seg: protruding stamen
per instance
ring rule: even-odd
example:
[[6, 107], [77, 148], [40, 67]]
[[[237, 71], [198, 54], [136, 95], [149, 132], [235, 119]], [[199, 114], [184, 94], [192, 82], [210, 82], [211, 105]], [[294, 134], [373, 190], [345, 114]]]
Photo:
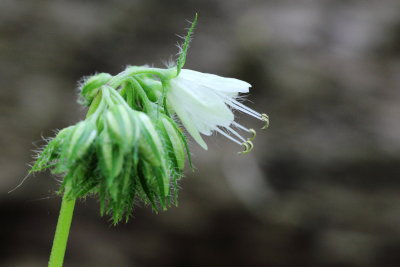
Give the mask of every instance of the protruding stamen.
[[246, 141], [241, 135], [231, 128], [230, 127], [226, 127], [226, 129], [230, 131], [232, 133], [242, 141], [244, 142]]
[[247, 139], [247, 140], [252, 141], [255, 139], [256, 135], [256, 131], [253, 129], [252, 128], [248, 129], [238, 123], [234, 122], [232, 122], [232, 126], [233, 125], [238, 128], [251, 134], [252, 134], [252, 137], [248, 138]]
[[250, 152], [253, 148], [254, 147], [252, 142], [250, 141], [245, 141], [247, 142], [243, 142], [242, 145], [244, 148], [245, 149], [241, 152], [238, 153], [240, 154], [246, 154]]
[[225, 103], [229, 105], [234, 107], [242, 112], [252, 116], [256, 118], [261, 119], [261, 114], [250, 108], [246, 106], [240, 102], [236, 100], [235, 99], [225, 95], [217, 92], [217, 96], [218, 94], [221, 98], [225, 99]]
[[262, 120], [262, 118], [261, 114], [251, 109], [239, 102], [233, 99], [227, 98], [226, 96], [226, 103], [231, 106], [242, 112], [254, 117], [258, 119]]
[[253, 136], [246, 139], [251, 142], [252, 141], [255, 139], [256, 135], [256, 131], [255, 130], [251, 128], [250, 130], [249, 128], [249, 131], [252, 135]]
[[249, 151], [249, 146], [247, 142], [247, 141], [243, 143], [242, 144], [243, 148], [244, 146], [244, 150], [242, 152], [238, 152], [238, 154], [243, 154], [247, 153], [248, 149]]
[[218, 128], [216, 128], [216, 131], [219, 133], [223, 135], [232, 141], [240, 145], [241, 145], [243, 144], [239, 141], [235, 139], [231, 136], [226, 133], [220, 129]]
[[238, 128], [247, 132], [250, 133], [250, 130], [246, 128], [238, 123], [234, 121], [233, 120], [232, 125], [233, 125]]
[[261, 120], [265, 122], [265, 125], [260, 129], [265, 129], [269, 127], [269, 116], [267, 114], [263, 113], [262, 115], [261, 113]]

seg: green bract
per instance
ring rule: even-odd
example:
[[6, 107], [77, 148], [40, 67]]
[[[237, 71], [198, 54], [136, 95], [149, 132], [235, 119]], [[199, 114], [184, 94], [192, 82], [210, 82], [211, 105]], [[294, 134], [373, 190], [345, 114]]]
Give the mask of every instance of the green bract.
[[[87, 93], [84, 97], [93, 92], [86, 88], [97, 91], [95, 95], [91, 95], [91, 105], [86, 119], [60, 131], [48, 144], [39, 155], [30, 172], [40, 171], [49, 168], [55, 173], [64, 176], [59, 192], [72, 199], [94, 195], [99, 196], [101, 212], [112, 215], [115, 224], [123, 218], [128, 219], [135, 203], [141, 201], [152, 206], [153, 210], [165, 209], [176, 201], [177, 181], [182, 177], [185, 155], [189, 154], [186, 143], [186, 139], [179, 129], [175, 121], [163, 113], [164, 109], [157, 101], [163, 103], [156, 94], [162, 89], [158, 80], [163, 77], [144, 78], [142, 73], [137, 76], [133, 73], [123, 78], [119, 77], [120, 83], [114, 87], [104, 84], [93, 82], [100, 77], [109, 77], [109, 75], [100, 74], [88, 79], [87, 85], [83, 86], [82, 94]], [[143, 68], [140, 72], [147, 70]]]

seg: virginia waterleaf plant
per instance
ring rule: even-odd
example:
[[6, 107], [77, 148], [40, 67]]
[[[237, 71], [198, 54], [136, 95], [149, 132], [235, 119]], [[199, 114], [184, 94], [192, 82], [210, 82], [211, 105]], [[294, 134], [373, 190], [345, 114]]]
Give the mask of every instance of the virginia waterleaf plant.
[[[150, 206], [156, 212], [177, 204], [178, 182], [182, 177], [186, 158], [193, 170], [187, 138], [183, 129], [202, 147], [207, 150], [207, 145], [200, 134], [211, 135], [216, 132], [242, 146], [244, 154], [251, 151], [256, 133], [254, 129], [249, 129], [235, 121], [234, 109], [265, 122], [264, 128], [268, 127], [269, 119], [267, 115], [258, 113], [238, 101], [240, 94], [249, 93], [250, 84], [240, 80], [184, 69], [188, 47], [197, 21], [197, 14], [181, 46], [176, 63], [172, 66], [164, 69], [145, 66], [129, 66], [122, 72], [114, 76], [107, 73], [100, 73], [84, 79], [80, 86], [79, 102], [88, 108], [86, 119], [59, 131], [39, 153], [29, 173], [35, 173], [49, 168], [53, 174], [63, 177], [58, 193], [63, 196], [61, 208], [49, 262], [50, 267], [62, 266], [76, 199], [95, 195], [99, 201], [101, 215], [110, 215], [114, 224], [128, 220], [136, 204], [140, 202]], [[249, 135], [246, 139], [243, 133]]]

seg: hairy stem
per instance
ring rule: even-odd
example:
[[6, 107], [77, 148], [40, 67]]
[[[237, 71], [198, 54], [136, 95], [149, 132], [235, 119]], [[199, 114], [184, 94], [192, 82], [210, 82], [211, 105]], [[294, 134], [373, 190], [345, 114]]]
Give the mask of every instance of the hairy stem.
[[154, 75], [160, 78], [161, 80], [170, 79], [176, 76], [176, 70], [174, 69], [161, 69], [157, 68], [141, 67], [140, 67], [135, 66], [128, 68], [123, 72], [113, 77], [107, 84], [111, 87], [115, 88], [121, 84], [126, 79], [135, 75], [145, 74], [150, 75]]
[[60, 267], [63, 265], [64, 257], [70, 229], [74, 208], [76, 200], [75, 199], [71, 200], [66, 198], [65, 193], [62, 199], [61, 207], [58, 220], [55, 234], [52, 248], [49, 261], [49, 267]]

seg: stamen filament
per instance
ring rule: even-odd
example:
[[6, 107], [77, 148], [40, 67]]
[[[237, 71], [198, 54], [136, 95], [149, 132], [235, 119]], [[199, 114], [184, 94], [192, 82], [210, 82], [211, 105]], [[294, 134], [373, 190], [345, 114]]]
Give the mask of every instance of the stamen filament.
[[259, 113], [249, 108], [237, 101], [233, 99], [226, 98], [226, 100], [227, 104], [234, 107], [240, 111], [256, 118], [260, 120], [262, 120], [262, 115]]
[[238, 123], [234, 121], [233, 120], [232, 125], [233, 125], [238, 128], [247, 132], [250, 133], [250, 129], [248, 129]]
[[246, 139], [249, 141], [253, 141], [255, 139], [256, 135], [256, 131], [253, 129], [252, 128], [248, 129], [238, 123], [234, 122], [232, 122], [232, 126], [233, 125], [238, 128], [242, 130], [252, 134], [252, 137]]
[[240, 107], [242, 107], [242, 108], [247, 110], [255, 115], [259, 117], [261, 117], [261, 114], [254, 110], [248, 107], [242, 103], [233, 98], [228, 99], [233, 103]]
[[226, 133], [220, 129], [218, 128], [216, 128], [216, 131], [229, 139], [234, 142], [238, 144], [238, 145], [242, 145], [242, 143], [235, 139], [231, 136]]
[[233, 98], [227, 96], [221, 93], [216, 92], [220, 97], [224, 99], [227, 104], [234, 107], [243, 112], [260, 120], [262, 120], [262, 114], [261, 114], [250, 108], [244, 105], [238, 101]]
[[237, 137], [244, 142], [246, 141], [241, 135], [231, 128], [230, 127], [226, 127], [226, 129], [227, 129]]

